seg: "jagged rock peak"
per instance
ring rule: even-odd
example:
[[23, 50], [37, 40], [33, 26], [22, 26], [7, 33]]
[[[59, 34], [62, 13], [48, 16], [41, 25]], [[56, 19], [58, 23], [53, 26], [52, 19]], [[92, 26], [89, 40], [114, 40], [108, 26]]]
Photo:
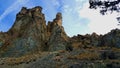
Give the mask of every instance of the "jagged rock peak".
[[54, 23], [60, 26], [62, 26], [62, 13], [58, 12], [56, 15], [56, 17], [53, 21]]
[[61, 50], [65, 50], [66, 47], [68, 43], [68, 37], [64, 30], [64, 27], [62, 25], [62, 15], [59, 11], [56, 15], [55, 19], [51, 22], [49, 21], [47, 26], [47, 30], [49, 38], [48, 44], [49, 46], [49, 51], [54, 51]]
[[93, 37], [98, 38], [100, 36], [94, 32], [90, 35]]
[[42, 11], [42, 7], [38, 6], [35, 7], [31, 9], [27, 9], [26, 7], [22, 7], [21, 11], [19, 12], [22, 14], [24, 14], [28, 11], [32, 11], [41, 12]]
[[58, 12], [56, 16], [57, 21], [58, 20], [62, 19], [62, 13]]
[[17, 18], [20, 18], [24, 16], [28, 16], [33, 17], [37, 16], [38, 17], [42, 17], [42, 15], [44, 19], [44, 14], [42, 14], [42, 7], [38, 6], [36, 6], [36, 7], [28, 9], [26, 7], [22, 7], [21, 11], [17, 14]]
[[51, 33], [56, 26], [60, 28], [61, 30], [62, 28], [64, 32], [64, 30], [62, 24], [62, 13], [58, 12], [56, 15], [55, 19], [51, 22], [52, 21], [48, 21], [47, 29], [48, 33], [48, 35], [51, 34]]
[[[9, 34], [13, 35], [16, 34], [16, 36], [21, 35], [23, 36], [24, 33], [27, 33], [25, 35], [28, 34], [26, 35], [30, 34], [31, 31], [33, 33], [32, 31], [41, 32], [47, 31], [46, 30], [46, 23], [44, 14], [42, 12], [42, 8], [40, 6], [36, 6], [36, 7], [28, 9], [26, 7], [22, 7], [21, 11], [17, 14], [15, 22], [11, 29], [9, 30]], [[28, 33], [26, 32], [30, 32], [29, 33]]]

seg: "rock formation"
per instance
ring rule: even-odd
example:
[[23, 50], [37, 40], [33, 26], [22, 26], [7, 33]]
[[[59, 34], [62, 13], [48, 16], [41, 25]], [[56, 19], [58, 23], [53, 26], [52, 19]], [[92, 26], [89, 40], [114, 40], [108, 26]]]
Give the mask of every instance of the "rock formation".
[[109, 31], [109, 33], [104, 35], [101, 39], [101, 41], [100, 45], [103, 46], [117, 47], [119, 47], [120, 49], [120, 30], [118, 29], [114, 29], [113, 31], [112, 29], [110, 33]]
[[98, 67], [105, 68], [120, 68], [120, 43], [120, 30], [118, 29], [110, 30], [112, 31], [104, 35], [97, 35], [96, 33], [83, 35], [79, 35], [71, 37], [67, 36], [62, 25], [62, 14], [60, 13], [58, 13], [53, 21], [49, 21], [46, 26], [45, 16], [42, 12], [42, 8], [39, 6], [29, 9], [25, 8], [27, 7], [23, 7], [19, 13], [17, 14], [15, 23], [14, 24], [11, 29], [7, 32], [0, 32], [0, 68], [89, 68], [87, 67], [94, 68], [100, 68]]
[[98, 46], [99, 45], [100, 37], [100, 36], [95, 33], [91, 34], [92, 35], [88, 34], [84, 35], [79, 35], [79, 34], [76, 36], [71, 37], [70, 39], [72, 43], [74, 48], [82, 48], [94, 46]]
[[120, 45], [120, 30], [118, 29], [112, 29], [114, 30], [110, 30], [112, 31], [104, 35], [98, 35], [95, 33], [94, 33], [90, 35], [91, 34], [82, 35], [74, 36], [70, 38], [71, 41], [73, 45], [73, 47], [78, 48], [84, 47], [88, 47], [97, 46], [97, 47], [102, 46], [114, 47], [118, 47], [119, 49]]
[[[12, 57], [13, 56], [19, 56], [24, 55], [24, 54], [33, 52], [38, 51], [43, 51], [47, 50], [54, 51], [62, 49], [65, 49], [66, 42], [68, 39], [68, 38], [65, 32], [64, 33], [64, 29], [62, 25], [62, 14], [60, 13], [57, 14], [55, 19], [51, 23], [49, 22], [47, 26], [46, 23], [44, 15], [42, 12], [42, 8], [39, 6], [36, 7], [32, 8], [33, 9], [28, 9], [25, 7], [22, 8], [21, 11], [17, 14], [15, 23], [14, 24], [10, 30], [6, 33], [7, 35], [5, 41], [6, 42], [2, 42], [2, 40], [0, 40], [1, 52], [0, 51], [2, 57], [3, 56], [8, 56], [8, 55]], [[3, 38], [2, 36], [6, 34], [5, 33], [1, 33], [0, 36], [1, 36], [0, 39], [4, 39]]]
[[57, 13], [56, 17], [53, 21], [49, 21], [46, 26], [45, 16], [42, 12], [42, 8], [39, 6], [37, 6], [31, 9], [28, 9], [25, 7], [24, 6], [18, 14], [17, 14], [15, 23], [14, 24], [11, 29], [7, 32], [0, 32], [0, 57], [16, 57], [31, 53], [37, 52], [40, 51], [50, 51], [67, 50], [72, 50], [72, 45], [74, 49], [79, 48], [84, 48], [94, 46], [107, 46], [116, 47], [120, 47], [120, 31], [119, 29], [113, 30], [109, 33], [102, 36], [101, 34], [100, 36], [95, 33], [94, 32], [91, 36], [90, 34], [82, 35], [75, 36], [70, 38], [71, 37], [68, 37], [64, 30], [64, 27], [62, 25], [62, 15], [61, 13]]
[[61, 50], [65, 50], [65, 46], [67, 45], [68, 41], [68, 36], [66, 34], [62, 25], [62, 15], [63, 14], [59, 13], [55, 16], [57, 17], [52, 21], [54, 22], [48, 22], [48, 27], [47, 25], [48, 33], [50, 34], [49, 37], [50, 35], [48, 42], [50, 52], [51, 51]]

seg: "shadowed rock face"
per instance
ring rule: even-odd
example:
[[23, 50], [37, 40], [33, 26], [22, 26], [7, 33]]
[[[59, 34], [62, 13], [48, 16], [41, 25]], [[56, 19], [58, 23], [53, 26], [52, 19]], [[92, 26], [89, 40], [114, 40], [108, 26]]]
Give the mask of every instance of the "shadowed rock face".
[[103, 46], [114, 47], [118, 47], [119, 49], [120, 45], [120, 30], [118, 29], [112, 29], [114, 30], [110, 30], [112, 31], [104, 35], [98, 35], [95, 33], [94, 33], [90, 35], [91, 34], [82, 35], [74, 36], [70, 38], [70, 42], [71, 41], [73, 46], [78, 48], [85, 47], [99, 46]]
[[[61, 49], [65, 49], [65, 45], [64, 45], [66, 42], [65, 41], [67, 41], [67, 36], [65, 32], [64, 33], [64, 28], [62, 26], [62, 14], [60, 13], [57, 14], [55, 19], [51, 23], [49, 22], [47, 26], [46, 23], [44, 15], [42, 12], [42, 8], [39, 6], [35, 7], [31, 9], [28, 9], [25, 7], [24, 6], [18, 14], [17, 14], [15, 23], [14, 24], [10, 30], [6, 33], [8, 35], [5, 35], [5, 33], [1, 33], [0, 35], [0, 39], [2, 39], [0, 42], [1, 52], [1, 56], [7, 57], [8, 56], [19, 56], [24, 55], [24, 54], [33, 52], [38, 51], [50, 50], [55, 51]], [[4, 40], [3, 39], [3, 35], [4, 36], [7, 38]], [[64, 41], [64, 43], [63, 45], [63, 43], [60, 42]]]
[[101, 44], [99, 45], [106, 46], [115, 47], [119, 47], [120, 49], [120, 30], [118, 29], [114, 29], [113, 31], [112, 29], [110, 33], [109, 31], [109, 33], [104, 35], [101, 39]]

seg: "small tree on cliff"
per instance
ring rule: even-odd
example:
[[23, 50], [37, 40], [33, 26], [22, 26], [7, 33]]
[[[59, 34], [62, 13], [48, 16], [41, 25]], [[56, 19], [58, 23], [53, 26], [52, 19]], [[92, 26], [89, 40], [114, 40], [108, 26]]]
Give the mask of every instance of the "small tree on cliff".
[[[95, 9], [100, 8], [100, 12], [102, 15], [106, 15], [108, 11], [111, 13], [115, 12], [119, 13], [120, 11], [120, 0], [89, 0], [89, 6], [90, 4], [89, 8], [91, 9]], [[120, 24], [120, 16], [119, 16], [115, 19], [117, 19]]]

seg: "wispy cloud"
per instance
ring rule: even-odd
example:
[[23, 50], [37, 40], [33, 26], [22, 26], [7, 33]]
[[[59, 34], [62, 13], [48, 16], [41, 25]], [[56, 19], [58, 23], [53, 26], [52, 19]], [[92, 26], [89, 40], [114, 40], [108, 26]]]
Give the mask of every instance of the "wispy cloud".
[[0, 17], [0, 23], [2, 20], [3, 19], [10, 13], [16, 10], [22, 5], [26, 4], [29, 0], [16, 0], [12, 5], [8, 7], [5, 11]]
[[88, 0], [70, 0], [72, 1], [68, 0], [64, 0], [63, 4], [64, 2], [64, 4], [62, 8], [63, 12], [62, 10], [63, 16], [63, 25], [65, 29], [65, 30], [69, 36], [72, 36], [78, 34], [84, 34], [89, 33], [88, 24], [87, 22], [89, 21], [83, 21], [87, 19], [82, 18], [84, 17], [79, 16], [79, 11], [81, 11], [83, 6], [83, 4]]
[[[27, 6], [25, 7], [31, 8], [35, 6], [42, 6], [43, 8], [43, 13], [45, 14], [46, 20], [47, 21], [51, 21], [55, 17], [56, 13], [60, 11], [61, 13], [62, 11], [63, 17], [63, 25], [65, 29], [65, 30], [69, 36], [72, 36], [78, 34], [84, 34], [93, 32], [102, 33], [108, 32], [110, 30], [117, 27], [115, 22], [117, 21], [114, 19], [113, 18], [114, 15], [110, 15], [104, 16], [100, 15], [99, 11], [95, 11], [88, 8], [89, 7], [88, 3], [86, 6], [85, 4], [89, 2], [87, 1], [89, 0], [70, 0], [72, 1], [68, 0], [16, 0], [12, 5], [8, 7], [5, 11], [0, 17], [0, 22], [3, 22], [4, 18], [6, 20], [8, 19], [6, 19], [9, 14], [17, 14], [13, 12], [19, 12], [19, 10], [20, 10], [22, 6]], [[1, 28], [5, 28], [3, 26], [3, 24], [6, 25], [11, 26], [13, 24], [2, 23], [2, 25], [0, 26], [0, 30], [2, 30]], [[12, 16], [14, 17], [10, 17], [12, 18], [7, 21], [10, 23], [11, 23], [11, 19], [15, 18], [15, 16]], [[6, 26], [6, 29], [3, 29], [3, 31], [8, 29], [8, 27]], [[102, 29], [103, 28], [105, 29]]]

